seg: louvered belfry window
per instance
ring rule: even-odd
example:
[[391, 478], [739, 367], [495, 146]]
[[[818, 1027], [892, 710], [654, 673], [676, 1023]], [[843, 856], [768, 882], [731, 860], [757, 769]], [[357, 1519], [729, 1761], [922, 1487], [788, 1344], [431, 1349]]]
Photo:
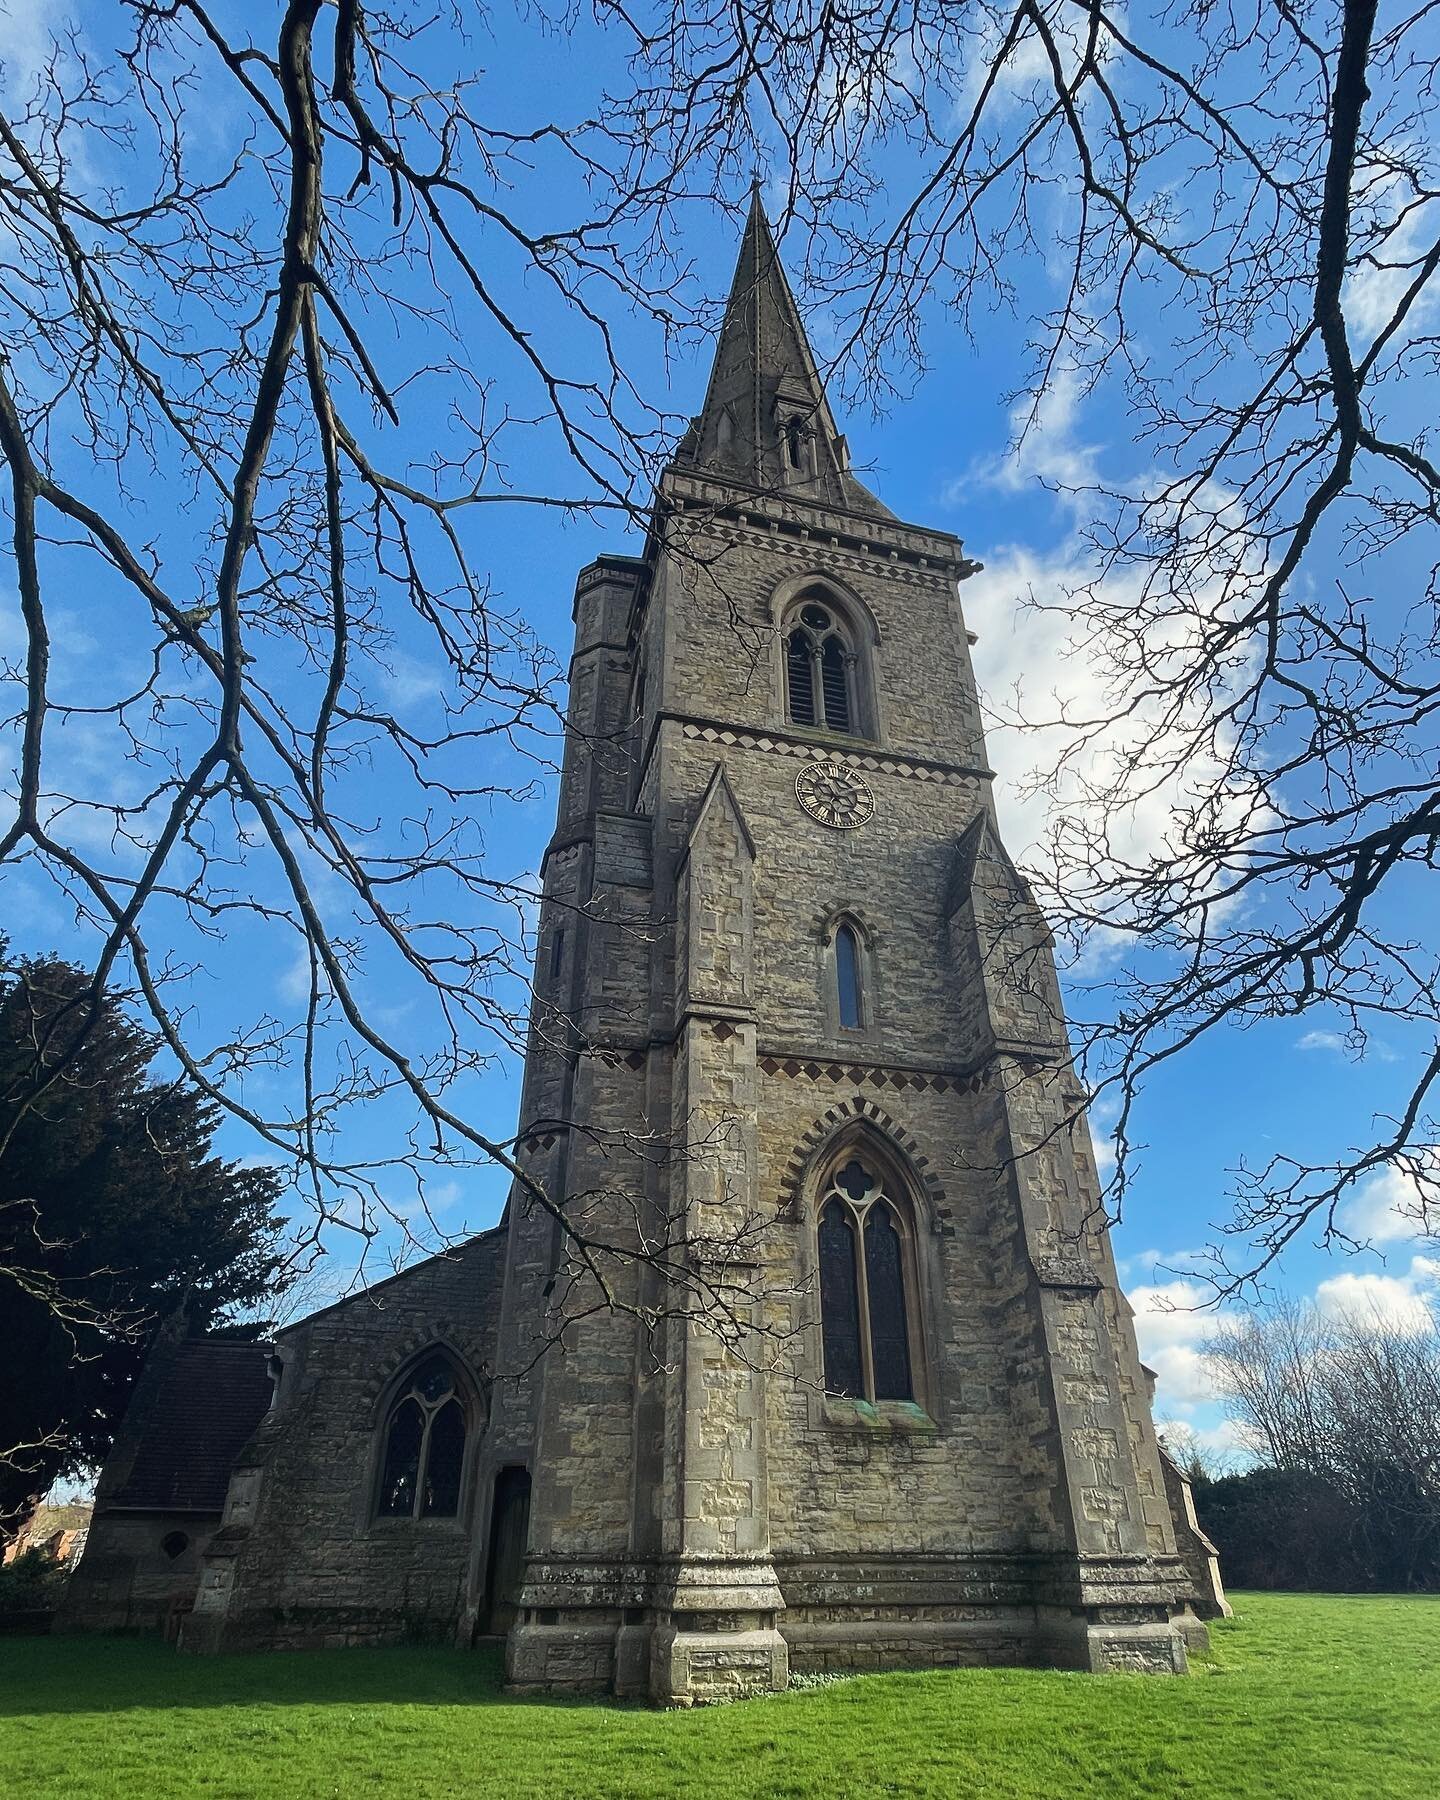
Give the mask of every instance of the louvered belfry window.
[[871, 1402], [914, 1400], [906, 1241], [895, 1201], [886, 1191], [884, 1180], [860, 1155], [846, 1156], [822, 1188], [818, 1236], [825, 1387], [828, 1392]]
[[857, 734], [856, 672], [857, 660], [843, 627], [830, 608], [812, 597], [803, 601], [786, 637], [787, 714], [791, 724], [822, 727], [838, 733]]
[[802, 630], [797, 630], [790, 635], [787, 646], [788, 716], [793, 724], [816, 725], [815, 692], [812, 651], [808, 635]]
[[848, 733], [851, 729], [851, 715], [847, 656], [839, 638], [833, 633], [823, 641], [821, 653], [821, 678], [824, 700], [825, 722], [832, 729]]

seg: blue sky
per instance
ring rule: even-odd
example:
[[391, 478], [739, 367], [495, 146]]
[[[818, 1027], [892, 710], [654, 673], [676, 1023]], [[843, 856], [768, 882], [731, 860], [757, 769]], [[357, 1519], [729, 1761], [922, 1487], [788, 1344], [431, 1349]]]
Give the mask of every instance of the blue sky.
[[[999, 312], [975, 317], [973, 342], [942, 320], [930, 331], [928, 373], [880, 419], [836, 402], [855, 460], [881, 498], [903, 518], [957, 532], [987, 568], [962, 591], [982, 687], [999, 696], [1019, 681], [1031, 697], [1082, 693], [1090, 674], [1019, 600], [1029, 588], [1052, 593], [1083, 569], [1074, 505], [1052, 487], [1082, 472], [1129, 480], [1144, 466], [1120, 395], [1104, 388], [1083, 402], [1060, 381], [1019, 453], [1013, 449], [1012, 397], [1024, 366], [1028, 320]], [[1202, 1291], [1182, 1271], [1228, 1217], [1232, 1170], [1289, 1147], [1319, 1159], [1364, 1138], [1372, 1115], [1389, 1107], [1422, 1046], [1399, 1035], [1374, 1043], [1362, 1063], [1346, 1054], [1338, 1021], [1313, 1015], [1213, 1035], [1152, 1081], [1139, 1124], [1139, 1173], [1115, 1239], [1123, 1277], [1139, 1311], [1142, 1351], [1162, 1377], [1156, 1409], [1224, 1442], [1218, 1412], [1206, 1389], [1196, 1345], [1213, 1329], [1213, 1315], [1192, 1310]], [[562, 662], [567, 654], [574, 572], [600, 550], [635, 551], [637, 542], [596, 524], [516, 507], [474, 526], [473, 553], [500, 597], [521, 611]], [[523, 123], [542, 99], [553, 115], [582, 117], [615, 50], [586, 20], [537, 44], [536, 20], [497, 12], [473, 44], [490, 117]], [[1275, 1275], [1281, 1285], [1333, 1305], [1362, 1295], [1400, 1315], [1426, 1302], [1440, 1265], [1402, 1233], [1389, 1207], [1397, 1192], [1380, 1176], [1358, 1195], [1350, 1219], [1376, 1249], [1344, 1262], [1299, 1242]], [[294, 1005], [295, 946], [254, 932], [211, 953], [190, 994], [202, 1028], [220, 1033], [257, 1005]], [[629, 369], [652, 404], [688, 414], [700, 406], [709, 347], [694, 336], [669, 358], [643, 321], [617, 321]], [[693, 263], [692, 297], [723, 298], [732, 270], [744, 196], [729, 211], [698, 201], [681, 211], [677, 249]], [[119, 652], [90, 587], [77, 581], [59, 607], [60, 634], [77, 692], [102, 687]], [[519, 877], [535, 869], [552, 821], [553, 791], [545, 782], [532, 797], [481, 819], [496, 872]], [[1023, 779], [1045, 748], [1018, 732], [991, 735], [1002, 831], [1021, 854], [1043, 825], [1041, 805], [1022, 796]], [[0, 878], [0, 915], [21, 947], [68, 949], [77, 942], [51, 891], [25, 871]], [[504, 1182], [486, 1170], [437, 1171], [426, 1183], [427, 1203], [448, 1234], [483, 1228], [499, 1216]], [[402, 629], [381, 681], [419, 720], [435, 714], [436, 672], [424, 642]], [[502, 1138], [512, 1129], [518, 1093], [514, 1059], [501, 1059], [465, 1095], [480, 1125]], [[87, 9], [9, 0], [9, 26], [0, 19], [0, 52], [22, 71], [48, 24]], [[567, 492], [574, 484], [544, 431], [514, 440], [514, 484]], [[457, 317], [475, 358], [507, 397], [517, 376], [460, 301]], [[530, 219], [541, 221], [557, 195], [553, 168], [517, 178], [511, 201]], [[120, 778], [77, 732], [68, 747], [71, 768], [97, 781]], [[351, 1125], [350, 1152], [384, 1149], [384, 1115]], [[354, 1272], [354, 1246], [340, 1234], [324, 1287], [342, 1288]], [[513, 291], [544, 329], [564, 328], [520, 276]], [[409, 432], [445, 432], [442, 390]], [[374, 999], [403, 1019], [409, 998], [380, 977]], [[1019, 274], [1042, 305], [1051, 273], [1039, 264]], [[824, 311], [809, 316], [821, 358], [834, 334]], [[371, 321], [386, 356], [415, 351], [400, 332], [388, 346], [379, 316]], [[0, 648], [14, 645], [13, 588], [0, 627]], [[171, 531], [164, 495], [151, 500], [156, 533]], [[254, 1153], [240, 1127], [226, 1127], [233, 1154]], [[1103, 1161], [1108, 1123], [1102, 1107], [1094, 1124]], [[382, 1273], [393, 1232], [368, 1267]], [[223, 112], [209, 126], [223, 140]]]

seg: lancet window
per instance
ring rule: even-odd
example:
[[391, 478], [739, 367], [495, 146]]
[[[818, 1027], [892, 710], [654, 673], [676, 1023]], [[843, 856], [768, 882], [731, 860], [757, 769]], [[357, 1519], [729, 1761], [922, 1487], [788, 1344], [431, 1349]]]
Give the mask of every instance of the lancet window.
[[834, 972], [836, 987], [836, 1016], [841, 1029], [859, 1031], [865, 1025], [861, 943], [854, 925], [843, 921], [834, 932]]
[[378, 1512], [384, 1518], [452, 1518], [459, 1514], [468, 1425], [466, 1408], [454, 1368], [447, 1357], [437, 1353], [423, 1360], [393, 1403], [385, 1425]]
[[825, 1385], [829, 1393], [870, 1401], [910, 1401], [915, 1398], [911, 1346], [914, 1303], [907, 1212], [898, 1196], [887, 1190], [887, 1180], [861, 1152], [845, 1155], [821, 1188], [818, 1235]]
[[858, 657], [845, 624], [822, 592], [804, 596], [788, 622], [785, 638], [788, 719], [792, 724], [823, 727], [836, 732], [859, 735], [861, 731]]

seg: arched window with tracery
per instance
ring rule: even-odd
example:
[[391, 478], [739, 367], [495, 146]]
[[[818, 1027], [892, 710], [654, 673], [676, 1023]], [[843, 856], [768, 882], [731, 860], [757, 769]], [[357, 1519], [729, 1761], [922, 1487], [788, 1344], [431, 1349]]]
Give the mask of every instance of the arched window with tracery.
[[915, 1386], [912, 1350], [914, 1300], [907, 1209], [876, 1161], [859, 1149], [843, 1155], [820, 1189], [818, 1239], [825, 1386], [828, 1392], [872, 1402], [914, 1400]]
[[467, 1410], [454, 1367], [447, 1356], [436, 1352], [422, 1361], [394, 1399], [385, 1424], [377, 1514], [385, 1518], [455, 1518], [460, 1510], [468, 1429]]
[[803, 595], [785, 623], [785, 655], [787, 716], [791, 724], [816, 726], [844, 734], [862, 735], [858, 655], [848, 626], [822, 589]]

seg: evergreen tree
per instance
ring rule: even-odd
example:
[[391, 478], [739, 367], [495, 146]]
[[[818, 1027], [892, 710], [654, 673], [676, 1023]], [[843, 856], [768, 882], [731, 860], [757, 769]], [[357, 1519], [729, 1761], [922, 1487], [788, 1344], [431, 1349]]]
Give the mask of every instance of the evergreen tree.
[[104, 1458], [154, 1333], [183, 1311], [190, 1330], [206, 1329], [282, 1290], [288, 1281], [279, 1249], [281, 1176], [272, 1169], [239, 1167], [215, 1154], [212, 1143], [220, 1111], [190, 1085], [150, 1077], [159, 1042], [141, 1030], [111, 995], [92, 998], [87, 973], [54, 957], [11, 961], [0, 941], [0, 1320], [7, 1378], [0, 1385], [0, 1536], [12, 1533], [55, 1479]]

